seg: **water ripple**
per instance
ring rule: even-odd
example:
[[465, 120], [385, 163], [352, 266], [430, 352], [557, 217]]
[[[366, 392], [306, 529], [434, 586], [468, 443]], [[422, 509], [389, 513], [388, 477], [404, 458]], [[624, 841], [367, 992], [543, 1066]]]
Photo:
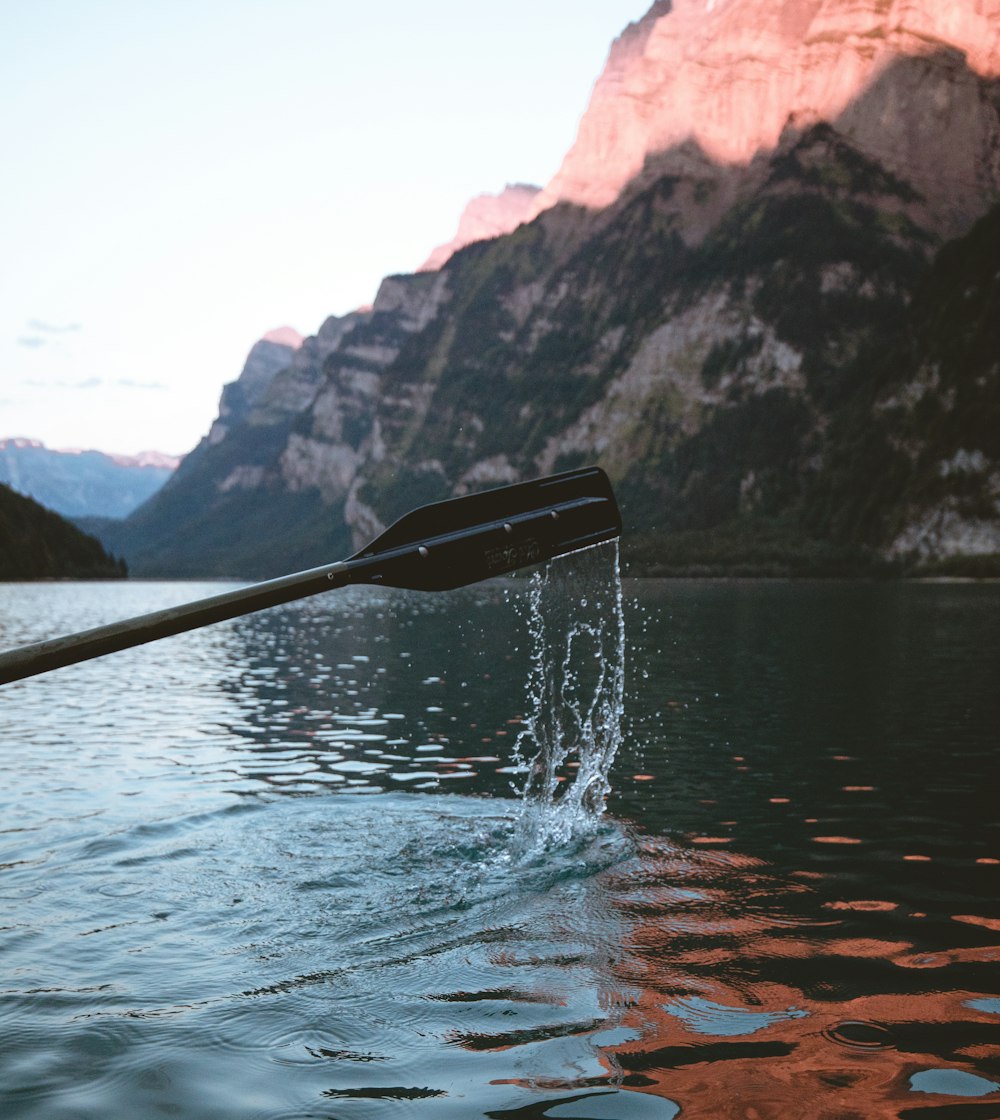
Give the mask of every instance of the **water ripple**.
[[[804, 1099], [830, 1115], [904, 1115], [928, 1109], [996, 1109], [999, 833], [981, 795], [995, 762], [998, 592], [765, 585], [644, 585], [631, 590], [625, 724], [588, 737], [598, 719], [580, 684], [617, 687], [599, 672], [597, 621], [580, 612], [613, 615], [572, 575], [554, 612], [577, 637], [545, 645], [558, 671], [572, 751], [539, 773], [553, 784], [523, 812], [510, 787], [533, 776], [514, 758], [550, 726], [523, 691], [534, 651], [529, 581], [509, 581], [430, 599], [372, 589], [283, 608], [4, 689], [0, 765], [2, 952], [0, 1103], [5, 1120], [115, 1120], [170, 1112], [237, 1119], [323, 1116], [671, 1118], [679, 1114], [799, 1116]], [[4, 598], [0, 627], [24, 639], [109, 619], [117, 592], [73, 584], [14, 590]], [[608, 814], [598, 816], [583, 775], [590, 743], [615, 743]], [[199, 593], [179, 584], [123, 587], [121, 615]], [[570, 791], [573, 823], [549, 812]]]

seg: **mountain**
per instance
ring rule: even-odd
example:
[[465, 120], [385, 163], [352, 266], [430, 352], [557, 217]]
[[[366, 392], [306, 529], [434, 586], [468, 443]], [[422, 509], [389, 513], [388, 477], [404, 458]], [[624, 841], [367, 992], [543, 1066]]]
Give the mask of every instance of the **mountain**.
[[0, 580], [10, 580], [120, 578], [127, 574], [125, 565], [107, 554], [96, 539], [85, 534], [50, 510], [0, 483]]
[[690, 174], [692, 160], [706, 158], [718, 168], [740, 169], [778, 149], [790, 129], [801, 134], [819, 122], [832, 123], [853, 146], [919, 192], [923, 219], [947, 236], [959, 235], [996, 200], [998, 134], [995, 93], [988, 80], [1000, 77], [1000, 0], [728, 0], [678, 0], [657, 3], [615, 42], [572, 147], [557, 174], [535, 202], [538, 212], [560, 200], [598, 208], [611, 204], [638, 175]]
[[241, 373], [237, 380], [225, 386], [220, 400], [219, 413], [207, 437], [210, 445], [222, 441], [231, 428], [239, 426], [266, 391], [276, 375], [290, 363], [294, 354], [303, 344], [304, 338], [292, 328], [282, 327], [269, 332], [254, 344], [248, 355]]
[[161, 490], [123, 522], [92, 526], [114, 552], [135, 557], [139, 574], [191, 577], [206, 574], [258, 575], [267, 569], [261, 559], [272, 553], [280, 558], [277, 566], [307, 567], [311, 547], [321, 547], [325, 532], [339, 545], [345, 538], [343, 523], [328, 523], [324, 506], [288, 493], [275, 502], [257, 502], [259, 488], [266, 485], [270, 464], [293, 436], [299, 417], [313, 404], [322, 381], [324, 360], [339, 349], [346, 334], [371, 316], [361, 310], [342, 317], [329, 316], [315, 336], [305, 339], [269, 334], [253, 345], [238, 379], [223, 388], [218, 416], [207, 435], [185, 458]]
[[967, 235], [942, 249], [915, 289], [900, 330], [895, 331], [892, 343], [853, 373], [831, 432], [827, 468], [813, 489], [811, 517], [820, 531], [853, 541], [877, 540], [890, 560], [913, 558], [930, 572], [995, 573], [1000, 544], [1000, 350], [996, 326], [1000, 312], [1000, 207], [994, 207]]
[[39, 441], [27, 439], [0, 439], [0, 481], [66, 517], [124, 517], [155, 493], [177, 466], [178, 459], [158, 452], [144, 452], [137, 456], [112, 455], [92, 450], [51, 450]]
[[615, 42], [571, 150], [554, 180], [530, 202], [534, 216], [507, 234], [458, 248], [439, 270], [386, 278], [371, 309], [325, 323], [216, 442], [197, 448], [166, 487], [126, 521], [114, 543], [144, 573], [272, 575], [344, 555], [412, 505], [588, 462], [603, 464], [615, 484], [628, 528], [624, 553], [636, 572], [848, 574], [875, 571], [1000, 572], [1000, 449], [997, 445], [997, 262], [1000, 258], [1000, 0], [683, 0], [656, 4]]
[[436, 247], [417, 271], [433, 271], [442, 267], [457, 250], [478, 241], [490, 239], [511, 232], [534, 214], [535, 203], [541, 191], [540, 187], [524, 184], [508, 184], [500, 194], [482, 194], [471, 200], [466, 206], [460, 218], [456, 234], [450, 241]]

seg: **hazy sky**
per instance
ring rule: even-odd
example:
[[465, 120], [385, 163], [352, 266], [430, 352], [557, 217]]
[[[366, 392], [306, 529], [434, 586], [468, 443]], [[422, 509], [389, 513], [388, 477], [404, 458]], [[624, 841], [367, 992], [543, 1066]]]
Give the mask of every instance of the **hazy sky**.
[[127, 453], [149, 448], [178, 453], [191, 449], [213, 420], [221, 385], [237, 376], [249, 346], [268, 329], [285, 324], [313, 334], [325, 316], [371, 301], [382, 275], [415, 269], [434, 245], [451, 237], [467, 199], [517, 181], [544, 183], [559, 167], [615, 35], [649, 8], [647, 0], [510, 0], [499, 6], [448, 0], [360, 2], [356, 0], [0, 0], [0, 253], [0, 437], [32, 436], [54, 447], [79, 446]]

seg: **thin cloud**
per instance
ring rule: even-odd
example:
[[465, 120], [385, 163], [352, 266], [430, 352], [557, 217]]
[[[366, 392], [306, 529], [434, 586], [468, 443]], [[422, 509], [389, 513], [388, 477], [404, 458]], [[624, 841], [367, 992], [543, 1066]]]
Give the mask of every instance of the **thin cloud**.
[[99, 387], [103, 384], [103, 379], [96, 377], [92, 377], [76, 381], [26, 379], [22, 379], [22, 384], [28, 387], [43, 389], [72, 389], [87, 390]]
[[166, 390], [167, 386], [163, 383], [154, 381], [150, 382], [143, 382], [132, 379], [118, 379], [116, 384], [122, 387], [144, 390]]
[[54, 324], [40, 319], [33, 318], [28, 321], [28, 326], [31, 330], [44, 333], [57, 334], [71, 333], [82, 330], [81, 323]]
[[25, 348], [34, 349], [40, 348], [48, 344], [49, 340], [45, 338], [36, 336], [21, 336], [16, 339], [16, 344]]

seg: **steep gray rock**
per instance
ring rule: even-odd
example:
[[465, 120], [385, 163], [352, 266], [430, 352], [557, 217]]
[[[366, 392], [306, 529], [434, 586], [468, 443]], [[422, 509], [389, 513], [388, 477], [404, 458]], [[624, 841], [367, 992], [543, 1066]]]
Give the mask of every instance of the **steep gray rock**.
[[210, 445], [220, 443], [232, 429], [242, 423], [267, 391], [278, 373], [290, 365], [301, 341], [296, 345], [286, 342], [278, 342], [266, 336], [256, 342], [251, 349], [238, 379], [224, 386], [219, 405], [219, 413], [210, 430], [207, 439]]

